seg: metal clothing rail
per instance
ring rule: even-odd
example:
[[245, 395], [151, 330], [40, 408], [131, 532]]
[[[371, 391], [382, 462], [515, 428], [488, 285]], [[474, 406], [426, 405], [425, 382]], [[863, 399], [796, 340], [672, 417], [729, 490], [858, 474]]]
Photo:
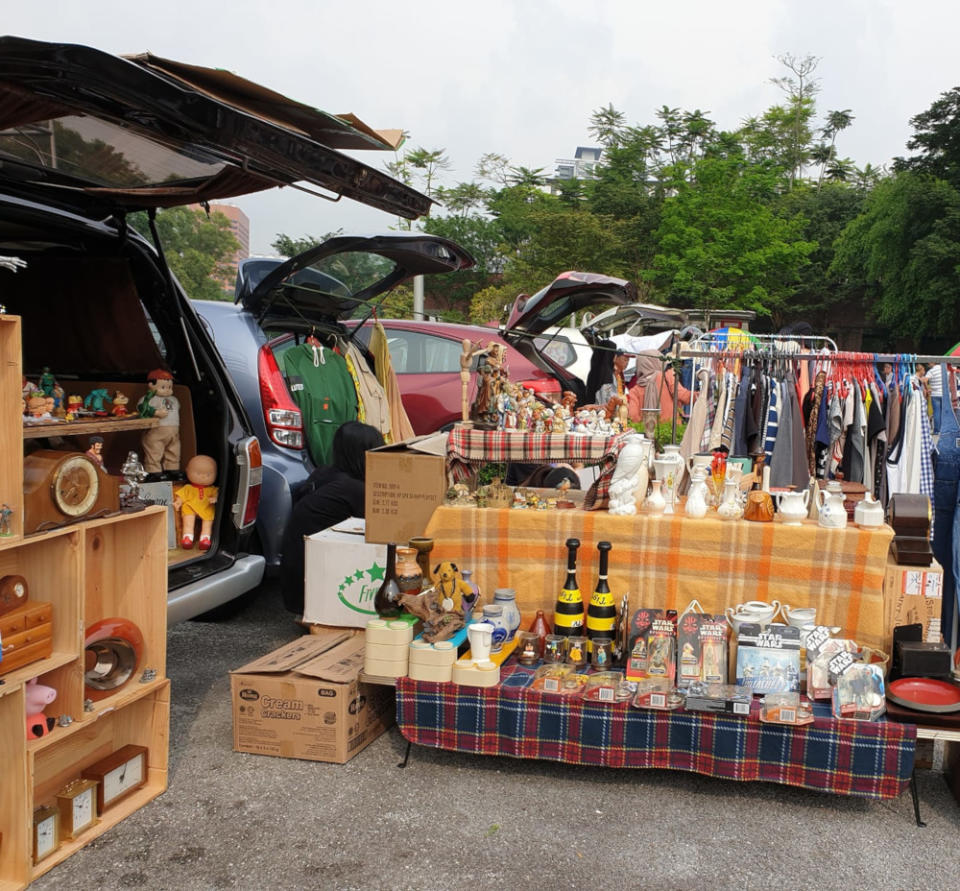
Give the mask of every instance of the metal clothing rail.
[[731, 336], [730, 332], [704, 332], [689, 342], [691, 349], [684, 352], [689, 355], [699, 347], [706, 347], [709, 354], [718, 350], [748, 353], [765, 353], [772, 349], [789, 356], [794, 356], [803, 350], [812, 351], [827, 350], [833, 352], [839, 351], [835, 341], [828, 336], [811, 335], [758, 334], [751, 332], [734, 332]]

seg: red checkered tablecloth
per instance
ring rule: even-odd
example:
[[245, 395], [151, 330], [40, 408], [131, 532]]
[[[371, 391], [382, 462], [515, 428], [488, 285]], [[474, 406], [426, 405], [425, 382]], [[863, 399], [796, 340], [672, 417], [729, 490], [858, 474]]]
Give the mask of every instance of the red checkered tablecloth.
[[675, 769], [739, 781], [766, 781], [852, 796], [882, 799], [897, 798], [908, 786], [914, 762], [916, 726], [883, 721], [869, 722], [817, 717], [812, 725], [793, 727], [761, 723], [757, 710], [745, 718], [680, 710], [669, 712], [636, 709], [626, 703], [598, 704], [529, 689], [529, 675], [516, 665], [506, 665], [499, 686], [485, 689], [399, 678], [397, 686], [397, 723], [405, 738], [416, 744], [457, 751], [612, 767]]

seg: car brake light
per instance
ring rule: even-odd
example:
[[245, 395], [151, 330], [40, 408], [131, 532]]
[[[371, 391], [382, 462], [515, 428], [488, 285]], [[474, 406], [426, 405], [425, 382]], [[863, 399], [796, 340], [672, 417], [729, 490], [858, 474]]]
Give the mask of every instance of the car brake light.
[[261, 494], [262, 478], [262, 457], [259, 442], [256, 437], [250, 436], [239, 443], [236, 457], [239, 473], [236, 499], [232, 508], [232, 512], [235, 525], [242, 530], [255, 521]]
[[258, 374], [261, 400], [267, 432], [273, 442], [286, 448], [303, 449], [302, 414], [291, 398], [284, 378], [278, 366], [275, 356], [267, 344], [260, 348], [258, 356]]

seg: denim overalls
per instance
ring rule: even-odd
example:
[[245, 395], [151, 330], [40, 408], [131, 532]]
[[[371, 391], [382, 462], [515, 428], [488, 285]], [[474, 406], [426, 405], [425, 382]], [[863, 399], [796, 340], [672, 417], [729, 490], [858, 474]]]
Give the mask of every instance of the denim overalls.
[[956, 580], [960, 571], [960, 550], [956, 547], [960, 539], [960, 427], [952, 403], [950, 374], [944, 364], [942, 372], [943, 397], [941, 411], [941, 422], [935, 469], [934, 496], [935, 520], [934, 524], [933, 549], [936, 558], [943, 568], [943, 580], [941, 629], [946, 642], [954, 647], [957, 643], [951, 640], [953, 617], [958, 609]]

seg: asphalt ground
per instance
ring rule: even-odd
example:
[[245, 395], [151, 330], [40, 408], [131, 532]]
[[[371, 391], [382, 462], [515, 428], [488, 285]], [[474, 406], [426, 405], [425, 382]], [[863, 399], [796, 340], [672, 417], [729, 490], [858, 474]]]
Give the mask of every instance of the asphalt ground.
[[169, 630], [167, 673], [172, 683], [169, 791], [35, 882], [31, 889], [283, 889], [597, 889], [802, 888], [943, 889], [960, 887], [960, 811], [939, 772], [917, 772], [925, 828], [916, 827], [909, 793], [894, 801], [880, 802], [833, 796], [780, 785], [723, 781], [680, 772], [615, 770], [468, 755], [414, 747], [408, 768], [399, 770], [406, 743], [394, 727], [344, 766], [233, 753], [228, 672], [300, 634], [274, 587], [267, 583], [237, 616], [219, 623], [187, 622]]

